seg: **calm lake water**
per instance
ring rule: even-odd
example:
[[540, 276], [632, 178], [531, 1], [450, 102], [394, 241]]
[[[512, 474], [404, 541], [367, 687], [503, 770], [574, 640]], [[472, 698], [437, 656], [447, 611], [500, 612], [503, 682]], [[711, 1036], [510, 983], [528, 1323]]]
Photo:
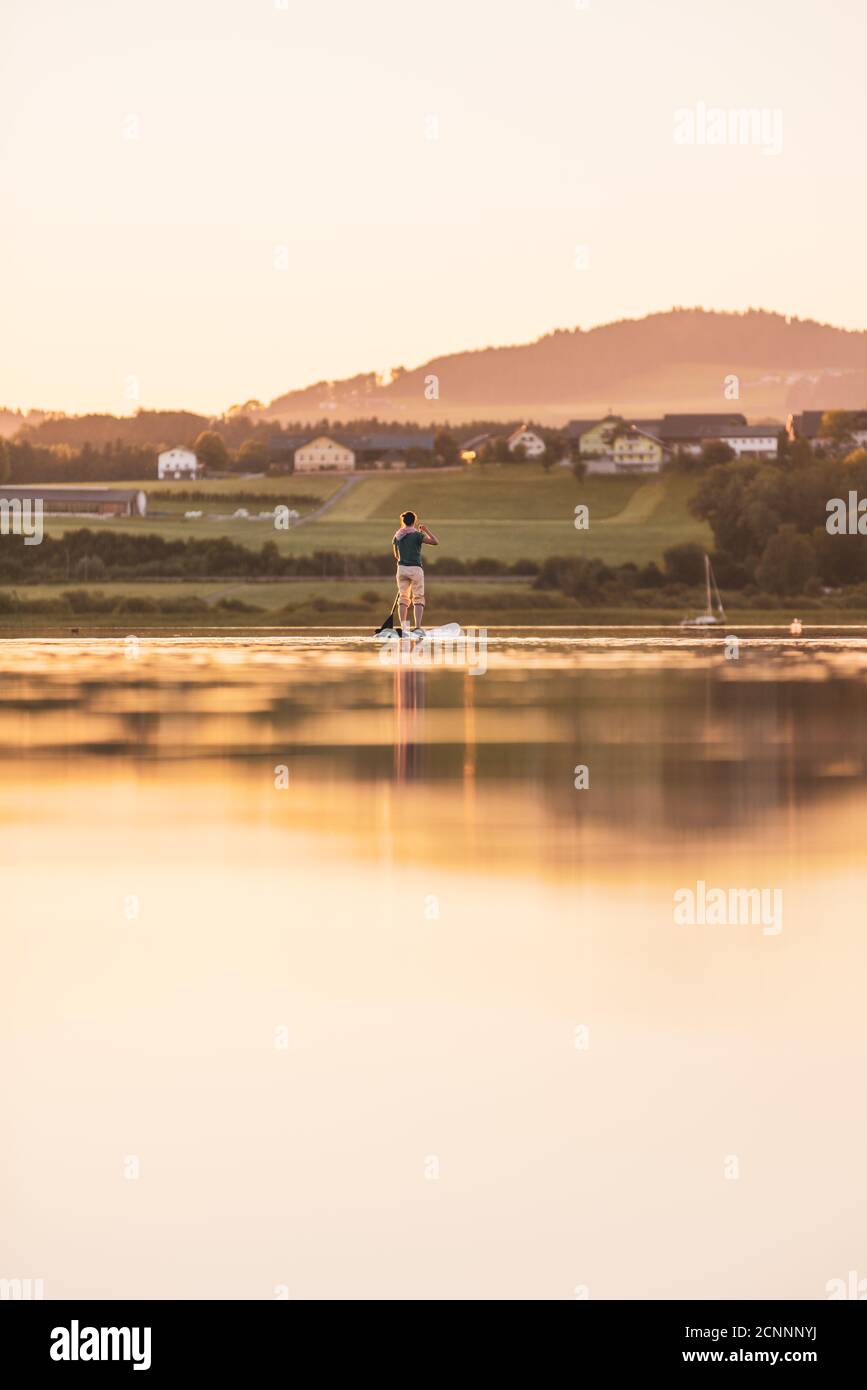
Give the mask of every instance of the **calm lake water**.
[[[717, 642], [620, 638], [491, 641], [482, 663], [392, 667], [361, 640], [56, 641], [0, 643], [0, 800], [3, 891], [0, 1099], [3, 1117], [0, 1276], [43, 1278], [46, 1297], [393, 1297], [592, 1298], [826, 1297], [827, 1281], [867, 1270], [864, 993], [867, 812], [867, 641], [745, 641], [733, 660]], [[676, 893], [766, 889], [775, 917], [714, 922], [674, 920]]]

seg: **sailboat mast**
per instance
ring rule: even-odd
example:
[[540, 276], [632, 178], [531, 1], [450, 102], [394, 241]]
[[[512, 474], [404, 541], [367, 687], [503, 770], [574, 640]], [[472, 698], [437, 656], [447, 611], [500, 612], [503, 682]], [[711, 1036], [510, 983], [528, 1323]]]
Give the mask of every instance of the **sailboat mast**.
[[[725, 621], [725, 613], [719, 588], [708, 555], [705, 556], [709, 581], [712, 585], [712, 591], [721, 620]], [[711, 592], [709, 586], [708, 595], [708, 600], [709, 612], [711, 603]]]
[[709, 557], [706, 552], [704, 557], [705, 567], [706, 589], [706, 611], [708, 616], [713, 616], [711, 593], [710, 564]]

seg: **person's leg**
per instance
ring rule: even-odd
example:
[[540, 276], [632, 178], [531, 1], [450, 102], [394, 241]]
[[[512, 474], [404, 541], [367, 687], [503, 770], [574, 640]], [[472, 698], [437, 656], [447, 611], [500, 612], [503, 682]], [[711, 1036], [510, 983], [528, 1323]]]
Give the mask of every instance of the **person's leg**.
[[404, 572], [404, 567], [399, 565], [396, 573], [399, 595], [398, 613], [400, 625], [403, 629], [406, 625], [410, 601], [411, 583], [410, 576]]
[[425, 600], [424, 569], [420, 566], [415, 568], [412, 583], [412, 592], [414, 616], [414, 624], [416, 628], [421, 628], [423, 623]]

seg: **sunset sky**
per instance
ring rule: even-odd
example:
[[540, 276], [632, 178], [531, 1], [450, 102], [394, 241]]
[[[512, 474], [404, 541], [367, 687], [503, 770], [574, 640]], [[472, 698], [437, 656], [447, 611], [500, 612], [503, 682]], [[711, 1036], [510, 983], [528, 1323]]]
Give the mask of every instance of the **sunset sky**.
[[[271, 0], [39, 0], [4, 0], [0, 22], [0, 145], [2, 168], [3, 349], [0, 405], [128, 412], [140, 405], [214, 411], [320, 380], [420, 363], [437, 353], [531, 339], [555, 327], [588, 326], [682, 304], [728, 309], [758, 306], [857, 328], [867, 327], [863, 161], [864, 0], [730, 0], [725, 6], [686, 0], [460, 0]], [[698, 105], [782, 112], [782, 150], [675, 143], [675, 110]]]

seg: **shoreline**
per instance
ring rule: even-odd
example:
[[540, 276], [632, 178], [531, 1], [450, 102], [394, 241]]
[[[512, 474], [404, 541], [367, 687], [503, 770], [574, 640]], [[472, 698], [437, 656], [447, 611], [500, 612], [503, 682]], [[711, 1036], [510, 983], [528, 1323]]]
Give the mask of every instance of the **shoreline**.
[[[116, 621], [106, 622], [0, 624], [0, 641], [76, 639], [118, 641], [132, 636], [146, 640], [201, 640], [226, 638], [235, 641], [312, 636], [321, 640], [329, 634], [336, 641], [374, 636], [371, 624], [316, 624], [304, 622], [187, 624], [167, 620], [161, 623], [119, 625]], [[594, 620], [571, 623], [464, 623], [466, 633], [485, 632], [489, 638], [530, 637], [568, 638], [621, 632], [635, 635], [680, 637], [689, 642], [721, 640], [739, 634], [788, 637], [792, 614], [732, 614], [727, 622], [711, 628], [683, 627], [679, 619], [664, 621], [635, 621], [638, 615], [618, 614], [605, 621], [596, 613]], [[802, 621], [802, 630], [792, 641], [827, 638], [833, 635], [867, 638], [867, 615], [828, 614], [819, 622]]]

